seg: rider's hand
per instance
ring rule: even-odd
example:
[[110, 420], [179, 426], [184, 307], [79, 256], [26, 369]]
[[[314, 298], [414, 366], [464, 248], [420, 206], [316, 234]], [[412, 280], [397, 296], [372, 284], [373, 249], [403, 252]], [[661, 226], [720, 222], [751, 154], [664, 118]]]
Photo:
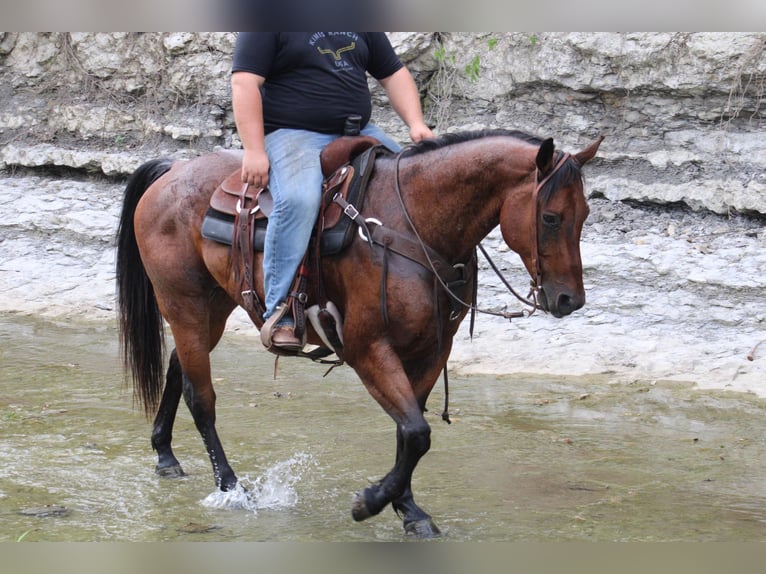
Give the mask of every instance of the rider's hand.
[[421, 140], [428, 139], [434, 139], [434, 135], [429, 127], [424, 123], [419, 123], [411, 126], [409, 131], [411, 140], [416, 143], [420, 142]]
[[242, 179], [243, 183], [248, 183], [259, 188], [267, 186], [269, 181], [269, 161], [266, 153], [262, 150], [254, 150], [245, 150], [242, 165]]

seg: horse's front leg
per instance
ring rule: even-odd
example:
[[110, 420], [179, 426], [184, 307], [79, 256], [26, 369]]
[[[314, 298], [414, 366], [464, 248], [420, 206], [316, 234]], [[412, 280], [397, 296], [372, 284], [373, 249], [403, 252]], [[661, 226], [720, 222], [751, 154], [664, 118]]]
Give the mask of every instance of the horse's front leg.
[[[400, 497], [392, 501], [392, 505], [397, 514], [402, 518], [404, 528], [406, 533], [421, 538], [435, 537], [441, 534], [430, 515], [415, 503], [411, 485], [409, 483]], [[451, 345], [445, 347], [440, 358], [432, 362], [426, 360], [422, 357], [405, 365], [405, 369], [411, 382], [417, 398], [421, 414], [426, 411], [425, 404], [449, 355]], [[397, 428], [397, 461], [406, 454], [407, 444], [401, 432]], [[425, 364], [430, 364], [430, 368], [425, 368]]]
[[377, 514], [390, 503], [395, 502], [395, 509], [404, 513], [404, 524], [407, 531], [423, 537], [437, 536], [439, 532], [428, 514], [414, 504], [410, 485], [413, 472], [422, 456], [429, 450], [431, 429], [416, 398], [411, 384], [396, 353], [386, 344], [373, 345], [353, 366], [370, 393], [397, 424], [397, 454], [394, 466], [385, 478], [355, 494], [352, 504], [352, 517], [359, 522]]
[[[402, 518], [404, 529], [407, 534], [415, 536], [419, 538], [429, 538], [441, 535], [439, 528], [434, 523], [431, 516], [415, 503], [410, 483], [408, 483], [403, 493], [399, 497], [392, 501], [392, 505], [397, 514]], [[403, 456], [405, 456], [406, 443], [401, 432], [397, 428], [397, 461]]]
[[158, 456], [158, 462], [154, 471], [160, 476], [174, 478], [186, 476], [171, 448], [173, 427], [182, 392], [182, 372], [175, 348], [170, 357], [169, 365], [166, 376], [166, 382], [162, 397], [154, 422], [151, 443]]
[[362, 521], [381, 512], [389, 503], [393, 503], [396, 510], [404, 513], [404, 526], [407, 533], [416, 533], [417, 524], [428, 522], [432, 525], [432, 535], [438, 535], [439, 531], [431, 521], [431, 517], [415, 504], [411, 490], [411, 478], [418, 461], [430, 449], [430, 426], [423, 418], [421, 423], [402, 425], [397, 425], [397, 434], [401, 435], [404, 446], [393, 468], [383, 479], [355, 494], [352, 503], [352, 515], [355, 521]]

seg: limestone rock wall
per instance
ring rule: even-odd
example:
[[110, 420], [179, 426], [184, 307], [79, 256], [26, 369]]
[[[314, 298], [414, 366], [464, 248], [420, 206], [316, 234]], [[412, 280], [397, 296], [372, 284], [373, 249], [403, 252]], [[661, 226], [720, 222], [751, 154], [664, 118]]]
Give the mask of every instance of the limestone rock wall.
[[[766, 213], [766, 154], [764, 88], [766, 78], [766, 33], [389, 33], [393, 44], [411, 69], [421, 89], [428, 119], [439, 132], [490, 127], [516, 128], [554, 138], [559, 146], [575, 152], [603, 132], [607, 137], [596, 160], [587, 169], [589, 192], [612, 199], [659, 203], [683, 203], [695, 209], [725, 213], [731, 210]], [[56, 166], [122, 178], [145, 160], [162, 155], [181, 157], [239, 145], [231, 111], [229, 72], [235, 34], [231, 33], [0, 33], [0, 169], [7, 171], [32, 168], [48, 174]], [[371, 81], [376, 107], [375, 120], [403, 142], [407, 132], [385, 103], [385, 94]]]

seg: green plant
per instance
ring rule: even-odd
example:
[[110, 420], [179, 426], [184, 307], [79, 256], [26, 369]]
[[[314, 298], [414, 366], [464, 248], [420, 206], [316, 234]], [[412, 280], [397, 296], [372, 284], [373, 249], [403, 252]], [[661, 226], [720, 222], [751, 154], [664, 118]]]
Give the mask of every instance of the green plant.
[[441, 46], [436, 48], [434, 52], [434, 58], [438, 61], [440, 65], [454, 65], [456, 58], [454, 53], [447, 53], [445, 46]]
[[479, 77], [481, 68], [480, 61], [480, 57], [477, 53], [473, 58], [470, 63], [466, 65], [464, 69], [466, 77], [472, 82], [476, 82]]
[[[433, 56], [437, 64], [437, 69], [428, 82], [427, 94], [430, 104], [427, 109], [429, 122], [439, 131], [447, 126], [449, 122], [453, 101], [456, 96], [456, 89], [459, 85], [459, 80], [461, 75], [473, 84], [479, 80], [482, 69], [481, 55], [477, 53], [472, 55], [463, 53], [462, 57], [470, 57], [469, 61], [460, 69], [458, 62], [458, 54], [447, 50], [445, 43], [446, 33], [437, 33], [434, 37], [438, 45], [434, 49]], [[494, 36], [489, 36], [486, 40], [487, 49], [492, 50], [498, 45], [499, 39]]]
[[443, 39], [441, 34], [435, 34], [435, 40], [440, 43], [434, 50], [434, 58], [437, 64], [436, 70], [428, 83], [427, 95], [430, 102], [428, 109], [429, 122], [439, 131], [446, 127], [448, 121], [450, 104], [456, 78], [454, 65], [455, 55], [447, 53], [446, 47], [441, 43]]
[[29, 529], [19, 536], [16, 540], [16, 542], [22, 542], [27, 535], [36, 530], [38, 529], [36, 528], [33, 528]]

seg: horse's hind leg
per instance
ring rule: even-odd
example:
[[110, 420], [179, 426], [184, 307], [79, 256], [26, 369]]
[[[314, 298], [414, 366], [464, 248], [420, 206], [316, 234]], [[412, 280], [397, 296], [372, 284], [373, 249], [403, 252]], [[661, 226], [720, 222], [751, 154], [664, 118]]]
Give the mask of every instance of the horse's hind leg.
[[185, 475], [171, 448], [173, 426], [182, 392], [182, 372], [175, 348], [171, 354], [166, 377], [166, 382], [162, 397], [154, 422], [151, 442], [153, 449], [157, 452], [158, 460], [155, 471], [159, 476], [168, 477], [181, 477]]
[[202, 438], [212, 465], [216, 485], [223, 491], [233, 490], [237, 483], [237, 477], [228, 462], [215, 426], [215, 394], [211, 386], [209, 392], [201, 392], [184, 372], [183, 379], [183, 396], [192, 415], [196, 426]]
[[[193, 417], [196, 426], [202, 437], [212, 464], [216, 485], [224, 491], [231, 490], [237, 484], [237, 479], [227, 460], [215, 427], [215, 394], [210, 383], [208, 393], [195, 390], [194, 380], [182, 371], [176, 348], [171, 355], [165, 388], [157, 414], [155, 418], [152, 436], [152, 445], [158, 455], [158, 461], [155, 471], [158, 475], [165, 477], [181, 477], [185, 475], [171, 448], [173, 426], [179, 403], [182, 395]], [[208, 375], [202, 377], [202, 381], [210, 379], [208, 362]]]
[[213, 291], [203, 302], [190, 299], [182, 308], [186, 318], [171, 324], [182, 371], [182, 384], [183, 396], [204, 443], [212, 466], [216, 485], [225, 492], [232, 489], [237, 485], [237, 478], [227, 459], [216, 429], [216, 394], [213, 387], [209, 354], [217, 344], [223, 334], [227, 318], [236, 304], [220, 291]]
[[188, 293], [186, 297], [175, 296], [168, 305], [169, 297], [158, 297], [158, 301], [171, 328], [176, 347], [172, 356], [166, 392], [163, 396], [153, 435], [158, 437], [160, 462], [157, 466], [177, 464], [169, 445], [174, 411], [182, 394], [202, 438], [212, 466], [216, 485], [224, 492], [233, 489], [237, 483], [237, 477], [228, 462], [216, 429], [216, 395], [213, 388], [209, 354], [218, 343], [223, 334], [227, 318], [237, 304], [222, 291], [214, 288], [200, 294]]

